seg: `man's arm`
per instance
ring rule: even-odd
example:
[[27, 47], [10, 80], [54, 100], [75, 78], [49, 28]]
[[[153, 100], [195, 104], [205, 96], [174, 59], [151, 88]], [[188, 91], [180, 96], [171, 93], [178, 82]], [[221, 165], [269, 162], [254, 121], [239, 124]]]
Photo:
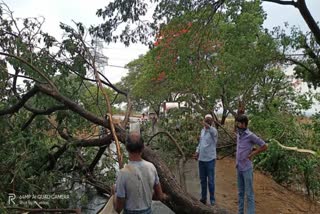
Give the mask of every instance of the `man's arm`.
[[262, 152], [267, 150], [268, 148], [267, 144], [260, 138], [258, 137], [254, 134], [252, 136], [252, 140], [254, 143], [255, 144], [259, 145], [259, 148], [255, 150], [254, 150], [250, 153], [248, 157], [250, 160], [255, 156], [261, 153]]
[[253, 157], [268, 149], [268, 148], [267, 144], [264, 144], [264, 145], [253, 151], [252, 151], [248, 157], [251, 161]]
[[117, 184], [113, 186], [112, 193], [114, 196], [113, 202], [114, 208], [119, 214], [124, 208], [125, 204], [126, 191], [125, 193], [125, 183], [123, 175], [121, 171], [120, 171], [117, 177], [116, 183]]
[[154, 191], [152, 199], [155, 200], [160, 200], [162, 201], [167, 200], [168, 196], [164, 193], [163, 193], [159, 178], [156, 168], [153, 165], [154, 169], [155, 177], [154, 185], [153, 187]]
[[167, 200], [168, 196], [164, 193], [163, 194], [162, 188], [160, 182], [154, 185], [154, 191], [153, 198], [151, 199], [156, 200], [161, 200], [159, 201]]
[[116, 196], [115, 194], [113, 199], [114, 209], [115, 209], [117, 213], [122, 213], [120, 212], [124, 209], [125, 203], [125, 198], [121, 198]]
[[206, 122], [203, 120], [204, 121], [200, 121], [200, 124], [206, 128], [207, 129], [212, 126]]
[[216, 128], [211, 126], [207, 129], [209, 129], [209, 132], [215, 143], [217, 143], [218, 139], [218, 132]]

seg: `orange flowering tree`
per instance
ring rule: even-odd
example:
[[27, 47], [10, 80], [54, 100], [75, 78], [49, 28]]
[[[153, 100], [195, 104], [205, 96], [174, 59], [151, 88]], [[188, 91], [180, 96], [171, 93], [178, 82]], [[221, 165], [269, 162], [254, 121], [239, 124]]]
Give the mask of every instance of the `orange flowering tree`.
[[[210, 22], [198, 13], [187, 13], [180, 17], [171, 20], [169, 24], [161, 26], [152, 48], [140, 61], [143, 61], [142, 71], [139, 75], [139, 84], [135, 83], [136, 87], [134, 91], [143, 96], [148, 90], [148, 95], [159, 98], [156, 103], [160, 105], [161, 101], [185, 101], [199, 112], [207, 112], [221, 107], [223, 114], [222, 123], [229, 113], [236, 115], [240, 103], [241, 111], [248, 109], [252, 111], [265, 109], [281, 95], [285, 89], [288, 81], [278, 65], [279, 50], [277, 41], [267, 32], [262, 27], [265, 16], [261, 6], [258, 2], [244, 2], [241, 6], [229, 3], [228, 7], [234, 9], [216, 13]], [[267, 93], [273, 94], [269, 99], [261, 99]], [[294, 90], [287, 90], [288, 96]], [[201, 15], [207, 12], [204, 8]], [[280, 89], [274, 92], [272, 88]], [[286, 106], [286, 102], [281, 102]]]

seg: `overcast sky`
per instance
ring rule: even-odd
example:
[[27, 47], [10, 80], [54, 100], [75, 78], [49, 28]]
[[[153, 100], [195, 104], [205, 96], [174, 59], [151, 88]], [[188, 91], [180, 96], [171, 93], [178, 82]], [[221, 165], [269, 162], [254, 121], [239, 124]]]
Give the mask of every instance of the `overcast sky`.
[[[102, 8], [107, 5], [109, 1], [105, 0], [4, 0], [5, 3], [13, 10], [16, 17], [36, 17], [41, 16], [45, 17], [46, 21], [44, 25], [44, 30], [59, 39], [61, 38], [61, 32], [59, 28], [59, 23], [61, 22], [72, 25], [72, 20], [81, 22], [88, 26], [101, 23], [102, 20], [95, 15], [97, 9]], [[287, 22], [291, 25], [297, 25], [304, 31], [308, 30], [308, 28], [301, 16], [298, 10], [291, 6], [284, 6], [272, 3], [263, 3], [264, 8], [267, 13], [267, 19], [265, 22], [264, 26], [271, 29], [275, 26], [283, 26], [283, 22]], [[145, 53], [149, 49], [145, 46], [141, 45], [132, 45], [127, 48], [123, 45], [119, 43], [106, 46], [105, 54], [109, 59], [109, 65], [125, 66], [127, 63], [136, 58], [141, 54]], [[112, 67], [107, 67], [105, 73], [111, 82], [115, 82], [120, 81], [121, 77], [126, 74], [126, 70], [124, 69]], [[309, 8], [316, 21], [320, 21], [320, 0], [306, 0]]]

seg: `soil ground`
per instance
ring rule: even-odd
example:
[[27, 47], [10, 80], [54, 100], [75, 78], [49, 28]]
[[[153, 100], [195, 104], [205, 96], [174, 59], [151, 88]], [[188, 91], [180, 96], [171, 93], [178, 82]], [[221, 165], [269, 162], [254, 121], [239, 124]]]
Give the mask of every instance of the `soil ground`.
[[[320, 213], [320, 203], [310, 201], [307, 197], [289, 190], [277, 183], [269, 177], [256, 170], [254, 173], [254, 184], [256, 207], [256, 214], [293, 214]], [[218, 206], [225, 208], [233, 213], [237, 213], [237, 189], [235, 165], [235, 160], [232, 158], [225, 158], [216, 162], [216, 201]], [[200, 198], [200, 183], [199, 181], [197, 161], [193, 160], [189, 160], [185, 166], [185, 171], [187, 191], [195, 197]]]

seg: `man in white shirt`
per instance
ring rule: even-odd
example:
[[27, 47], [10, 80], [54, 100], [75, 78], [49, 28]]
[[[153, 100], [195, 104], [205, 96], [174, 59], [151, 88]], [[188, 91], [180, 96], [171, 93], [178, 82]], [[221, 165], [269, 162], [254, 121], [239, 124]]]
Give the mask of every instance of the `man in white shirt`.
[[114, 205], [115, 209], [119, 214], [124, 208], [124, 214], [151, 214], [151, 207], [152, 199], [157, 200], [164, 200], [168, 197], [162, 191], [161, 185], [159, 179], [155, 166], [151, 163], [142, 159], [141, 156], [144, 146], [143, 141], [140, 136], [139, 132], [131, 132], [128, 137], [126, 144], [126, 148], [129, 154], [129, 161], [127, 165], [122, 169], [120, 171], [117, 177], [116, 183], [116, 187]]
[[207, 201], [207, 188], [209, 188], [210, 198], [210, 204], [213, 205], [215, 204], [215, 168], [216, 152], [216, 148], [218, 137], [218, 133], [216, 129], [212, 126], [213, 120], [212, 116], [209, 114], [207, 114], [203, 122], [202, 121], [203, 127], [201, 131], [199, 143], [196, 152], [195, 156], [198, 160], [199, 166], [199, 171], [201, 187], [201, 197], [200, 201], [205, 205]]

